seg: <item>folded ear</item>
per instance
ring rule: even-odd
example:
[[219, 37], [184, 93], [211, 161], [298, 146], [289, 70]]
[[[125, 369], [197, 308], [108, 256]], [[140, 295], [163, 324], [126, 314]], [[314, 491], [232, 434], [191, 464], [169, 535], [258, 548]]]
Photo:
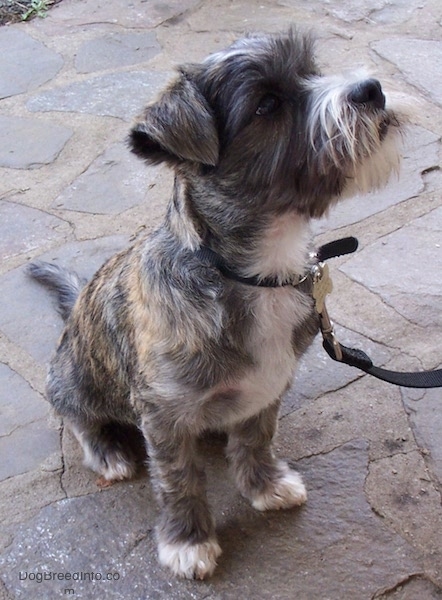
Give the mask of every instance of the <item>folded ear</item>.
[[174, 164], [187, 160], [213, 166], [217, 165], [219, 149], [218, 137], [212, 112], [205, 98], [194, 82], [190, 81], [183, 72], [179, 79], [172, 84], [163, 94], [157, 102], [147, 107], [139, 122], [132, 129], [130, 135], [130, 144], [134, 153], [152, 163], [158, 163], [164, 161]]

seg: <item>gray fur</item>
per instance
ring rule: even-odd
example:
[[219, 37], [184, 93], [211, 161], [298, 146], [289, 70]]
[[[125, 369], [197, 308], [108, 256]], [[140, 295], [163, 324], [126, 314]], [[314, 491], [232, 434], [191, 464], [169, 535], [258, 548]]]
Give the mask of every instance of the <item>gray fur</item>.
[[308, 224], [311, 218], [321, 215], [350, 189], [356, 191], [362, 180], [382, 186], [395, 162], [394, 139], [400, 123], [395, 113], [361, 94], [361, 82], [321, 79], [314, 63], [311, 38], [292, 30], [287, 35], [250, 37], [198, 64], [181, 67], [176, 79], [154, 104], [148, 106], [130, 133], [132, 151], [150, 163], [165, 162], [175, 170], [175, 184], [165, 221], [156, 232], [110, 259], [81, 291], [78, 279], [42, 262], [30, 268], [31, 275], [58, 292], [60, 309], [67, 320], [48, 378], [48, 399], [71, 427], [84, 448], [86, 463], [108, 481], [132, 476], [136, 459], [127, 441], [136, 426], [146, 440], [153, 484], [161, 511], [157, 532], [160, 561], [179, 576], [203, 578], [212, 574], [220, 551], [206, 497], [204, 467], [197, 440], [206, 431], [226, 431], [229, 436], [226, 453], [239, 490], [259, 510], [286, 508], [304, 503], [307, 494], [299, 476], [271, 453], [279, 405], [292, 380], [296, 363], [316, 335], [318, 326], [309, 283], [272, 289], [248, 286], [225, 278], [213, 265], [201, 263], [193, 252], [203, 244], [218, 252], [231, 269], [244, 276], [275, 277], [281, 282], [304, 274], [312, 264]]
[[86, 281], [79, 278], [77, 274], [64, 268], [54, 264], [46, 263], [42, 261], [36, 261], [28, 265], [28, 274], [50, 290], [55, 296], [57, 303], [57, 309], [63, 320], [66, 321], [70, 314], [80, 292]]

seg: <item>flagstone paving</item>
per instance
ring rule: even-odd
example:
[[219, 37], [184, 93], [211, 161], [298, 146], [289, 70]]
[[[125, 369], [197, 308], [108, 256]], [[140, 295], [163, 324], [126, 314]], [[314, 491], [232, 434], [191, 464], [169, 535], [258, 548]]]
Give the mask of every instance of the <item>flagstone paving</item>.
[[309, 502], [299, 510], [258, 514], [238, 495], [226, 471], [222, 439], [202, 441], [208, 464], [208, 490], [223, 551], [215, 576], [206, 582], [178, 581], [157, 564], [154, 531], [156, 508], [146, 471], [134, 480], [99, 491], [95, 475], [82, 467], [79, 446], [44, 400], [46, 367], [61, 331], [61, 321], [48, 294], [24, 274], [28, 261], [39, 257], [68, 266], [87, 279], [111, 255], [158, 224], [171, 192], [172, 178], [162, 167], [148, 168], [128, 152], [126, 138], [131, 121], [168, 81], [176, 64], [197, 61], [250, 30], [282, 30], [295, 22], [317, 31], [319, 61], [324, 73], [366, 65], [384, 84], [392, 101], [407, 102], [411, 124], [405, 137], [401, 172], [384, 190], [344, 201], [314, 226], [318, 244], [349, 234], [360, 238], [357, 253], [329, 261], [335, 290], [328, 303], [340, 341], [364, 349], [377, 364], [400, 370], [434, 369], [442, 366], [442, 182], [440, 144], [442, 129], [442, 8], [439, 0], [383, 0], [343, 3], [336, 0], [212, 0], [168, 0], [159, 4], [138, 0], [123, 4], [118, 0], [63, 0], [49, 11], [46, 18], [0, 27], [0, 334], [0, 599], [77, 597], [91, 599], [151, 599], [406, 600], [437, 600], [442, 594], [442, 391], [411, 390], [388, 385], [328, 359], [318, 338], [303, 359], [283, 404], [276, 450], [303, 474], [309, 491]]

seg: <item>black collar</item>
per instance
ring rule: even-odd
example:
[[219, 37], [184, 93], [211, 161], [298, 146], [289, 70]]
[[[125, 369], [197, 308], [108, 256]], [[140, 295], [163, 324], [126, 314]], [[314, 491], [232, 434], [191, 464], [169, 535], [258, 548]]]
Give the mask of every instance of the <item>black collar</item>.
[[[193, 253], [200, 261], [219, 270], [224, 277], [247, 285], [261, 287], [274, 288], [288, 286], [296, 287], [311, 277], [311, 269], [305, 275], [296, 275], [289, 280], [282, 282], [275, 277], [260, 278], [256, 276], [252, 277], [244, 277], [238, 274], [227, 266], [221, 256], [207, 246], [202, 246]], [[348, 254], [354, 252], [358, 246], [358, 242], [356, 238], [352, 237], [348, 237], [331, 242], [320, 247], [315, 256], [316, 262], [321, 262], [333, 257]]]
[[306, 280], [310, 276], [310, 271], [306, 274], [300, 276], [296, 275], [290, 279], [282, 282], [276, 277], [269, 277], [261, 278], [257, 276], [247, 277], [243, 277], [228, 267], [221, 256], [207, 246], [202, 246], [194, 252], [194, 255], [202, 262], [218, 269], [224, 277], [238, 282], [244, 284], [252, 286], [271, 288], [275, 288], [287, 286], [297, 286]]

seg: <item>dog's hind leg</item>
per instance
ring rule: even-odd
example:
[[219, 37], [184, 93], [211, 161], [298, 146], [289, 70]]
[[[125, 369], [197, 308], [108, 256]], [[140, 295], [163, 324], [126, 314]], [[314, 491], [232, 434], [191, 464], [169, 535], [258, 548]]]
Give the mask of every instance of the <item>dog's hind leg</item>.
[[278, 412], [280, 402], [278, 401], [253, 417], [232, 427], [229, 433], [229, 439], [226, 451], [238, 488], [244, 497], [248, 499], [257, 510], [272, 510], [289, 508], [303, 504], [307, 498], [306, 489], [299, 474], [288, 467], [286, 463], [275, 458], [271, 446], [274, 435], [276, 431]]
[[124, 479], [128, 479], [134, 476], [139, 462], [144, 440], [140, 431], [133, 425], [114, 422], [86, 424], [78, 420], [69, 419], [68, 424], [83, 449], [84, 455], [84, 464], [102, 477], [101, 485]]

